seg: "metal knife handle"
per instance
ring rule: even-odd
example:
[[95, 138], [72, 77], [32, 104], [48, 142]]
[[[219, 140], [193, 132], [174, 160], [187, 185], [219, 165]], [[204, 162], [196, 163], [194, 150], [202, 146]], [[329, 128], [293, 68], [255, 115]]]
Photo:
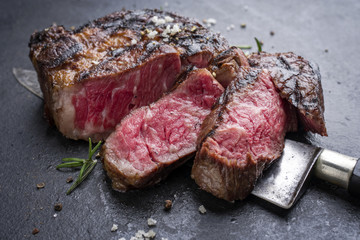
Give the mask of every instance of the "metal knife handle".
[[360, 161], [356, 158], [341, 154], [330, 150], [324, 149], [319, 156], [314, 168], [315, 176], [319, 178], [349, 190], [348, 191], [352, 194], [356, 196], [360, 197]]
[[350, 178], [349, 186], [348, 188], [349, 192], [355, 196], [356, 196], [360, 197], [360, 159], [358, 159], [354, 169], [351, 177]]

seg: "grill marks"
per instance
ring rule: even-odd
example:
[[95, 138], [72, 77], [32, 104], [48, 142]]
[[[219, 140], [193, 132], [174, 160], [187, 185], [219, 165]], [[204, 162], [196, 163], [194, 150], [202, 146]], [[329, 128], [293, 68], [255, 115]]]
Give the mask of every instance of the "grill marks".
[[325, 136], [327, 136], [324, 117], [324, 104], [320, 73], [318, 67], [303, 58], [292, 53], [267, 53], [263, 52], [259, 54], [254, 54], [249, 57], [250, 66], [262, 69], [266, 68], [270, 70], [273, 81], [282, 98], [286, 99], [292, 106], [296, 108], [299, 115], [300, 121], [305, 129], [319, 134]]
[[45, 47], [41, 52], [38, 57], [38, 62], [43, 65], [44, 65], [49, 68], [53, 68], [59, 66], [69, 58], [73, 57], [75, 54], [82, 50], [82, 45], [79, 43], [74, 39], [70, 37], [62, 37], [55, 43], [50, 47]]
[[[55, 74], [59, 70], [63, 72], [62, 77], [52, 77], [53, 85], [66, 86], [85, 80], [87, 76], [96, 75], [96, 65], [111, 62], [113, 58], [120, 57], [125, 51], [130, 51], [134, 48], [142, 48], [143, 52], [147, 52], [147, 54], [138, 57], [137, 66], [146, 60], [154, 49], [162, 45], [170, 45], [176, 48], [179, 53], [184, 65], [193, 64], [198, 67], [206, 67], [213, 56], [228, 48], [228, 43], [222, 36], [213, 33], [194, 20], [177, 15], [173, 13], [156, 10], [144, 10], [142, 11], [126, 11], [114, 13], [88, 23], [73, 31], [64, 30], [64, 27], [55, 25], [40, 32], [35, 32], [31, 37], [29, 45], [31, 49], [30, 56], [36, 64], [42, 65], [45, 71], [48, 71], [50, 76]], [[173, 26], [176, 24], [180, 26], [181, 31], [173, 36], [168, 36], [166, 43], [161, 35], [167, 25]], [[154, 16], [161, 18], [168, 16], [172, 17], [173, 21], [158, 26], [150, 19]], [[202, 54], [206, 55], [200, 62], [192, 61], [190, 57]], [[147, 35], [150, 31], [156, 31], [159, 33], [153, 39], [149, 39]], [[155, 41], [157, 42], [154, 46], [145, 43]], [[92, 74], [86, 73], [90, 67]], [[132, 39], [136, 41], [136, 45], [131, 43]], [[78, 76], [73, 79], [73, 75]]]

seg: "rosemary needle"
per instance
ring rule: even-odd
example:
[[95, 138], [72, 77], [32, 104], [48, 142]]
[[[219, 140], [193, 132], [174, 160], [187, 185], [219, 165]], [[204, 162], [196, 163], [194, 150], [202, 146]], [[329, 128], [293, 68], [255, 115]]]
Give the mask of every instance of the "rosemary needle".
[[245, 49], [250, 49], [253, 47], [250, 45], [239, 45], [235, 47], [238, 47], [236, 48]]
[[67, 194], [69, 194], [78, 186], [84, 181], [94, 168], [97, 164], [97, 160], [93, 160], [92, 158], [95, 153], [99, 148], [101, 144], [101, 140], [93, 149], [92, 146], [92, 142], [90, 137], [89, 140], [89, 144], [88, 159], [74, 158], [63, 158], [62, 161], [63, 163], [56, 166], [56, 169], [64, 168], [68, 168], [81, 167], [78, 177], [67, 192]]
[[262, 44], [255, 36], [256, 45], [257, 44], [259, 54], [261, 51], [262, 53]]

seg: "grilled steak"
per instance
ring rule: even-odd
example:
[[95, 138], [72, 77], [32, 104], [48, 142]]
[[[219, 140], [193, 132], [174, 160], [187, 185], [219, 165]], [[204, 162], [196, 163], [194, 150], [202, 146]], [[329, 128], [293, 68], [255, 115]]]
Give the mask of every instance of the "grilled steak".
[[269, 69], [271, 76], [276, 87], [279, 91], [281, 96], [293, 105], [297, 109], [299, 118], [306, 131], [311, 131], [319, 134], [323, 136], [327, 136], [324, 117], [324, 104], [320, 73], [318, 67], [301, 57], [290, 52], [288, 53], [271, 53], [261, 52], [260, 54], [256, 53], [249, 56], [249, 62], [252, 67]]
[[222, 86], [213, 78], [210, 72], [204, 69], [200, 69], [191, 71], [183, 82], [178, 85], [175, 90], [154, 103], [140, 108], [133, 111], [123, 119], [112, 134], [107, 139], [102, 149], [101, 154], [103, 158], [104, 167], [112, 181], [113, 188], [121, 191], [125, 191], [132, 188], [140, 188], [155, 184], [168, 175], [169, 172], [183, 163], [194, 154], [196, 147], [196, 140], [200, 130], [200, 126], [205, 117], [211, 112], [211, 107], [224, 90]]
[[230, 201], [245, 198], [252, 190], [257, 179], [265, 167], [280, 156], [283, 150], [285, 134], [288, 128], [287, 123], [287, 114], [286, 101], [281, 98], [276, 89], [267, 70], [249, 69], [238, 73], [237, 78], [232, 81], [202, 125], [198, 140], [198, 147], [191, 176], [201, 188], [220, 198]]
[[228, 48], [227, 41], [218, 34], [214, 34], [195, 21], [172, 13], [155, 10], [146, 10], [142, 11], [126, 11], [114, 13], [91, 22], [73, 31], [66, 30], [64, 27], [55, 25], [40, 32], [35, 32], [31, 37], [29, 45], [30, 49], [30, 57], [38, 75], [45, 102], [45, 113], [49, 120], [54, 122], [60, 131], [69, 138], [87, 140], [89, 136], [96, 140], [104, 139], [130, 110], [146, 105], [156, 100], [172, 87], [178, 75], [189, 66], [207, 67], [213, 56]]

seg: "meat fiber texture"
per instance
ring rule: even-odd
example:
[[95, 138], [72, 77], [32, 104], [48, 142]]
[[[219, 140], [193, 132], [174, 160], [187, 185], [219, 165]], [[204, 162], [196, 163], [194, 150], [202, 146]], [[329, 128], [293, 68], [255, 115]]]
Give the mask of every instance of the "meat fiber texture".
[[173, 13], [154, 10], [145, 10], [141, 11], [127, 11], [117, 12], [91, 22], [72, 31], [67, 30], [63, 27], [54, 25], [42, 31], [34, 33], [31, 37], [29, 45], [30, 49], [30, 57], [37, 72], [40, 85], [44, 96], [45, 112], [48, 119], [56, 125], [61, 133], [69, 138], [86, 140], [90, 137], [95, 141], [105, 139], [114, 129], [117, 123], [133, 109], [150, 104], [159, 98], [173, 87], [178, 75], [190, 66], [206, 67], [214, 56], [229, 47], [227, 41], [218, 34], [213, 33], [194, 20], [179, 16]]
[[200, 129], [201, 124], [205, 118], [210, 112], [212, 106], [225, 89], [215, 80], [210, 72], [205, 69], [191, 71], [183, 82], [180, 83], [175, 90], [154, 103], [133, 111], [123, 119], [116, 129], [107, 139], [101, 151], [104, 167], [112, 181], [113, 188], [122, 191], [134, 188], [141, 188], [155, 184], [168, 175], [170, 171], [182, 164], [193, 155], [196, 149], [196, 142]]
[[220, 198], [230, 201], [245, 198], [252, 190], [257, 179], [265, 167], [281, 155], [284, 145], [284, 138], [288, 128], [285, 102], [278, 93], [267, 70], [257, 70], [250, 69], [242, 71], [228, 87], [202, 125], [198, 141], [198, 147], [192, 170], [191, 176], [201, 188]]

